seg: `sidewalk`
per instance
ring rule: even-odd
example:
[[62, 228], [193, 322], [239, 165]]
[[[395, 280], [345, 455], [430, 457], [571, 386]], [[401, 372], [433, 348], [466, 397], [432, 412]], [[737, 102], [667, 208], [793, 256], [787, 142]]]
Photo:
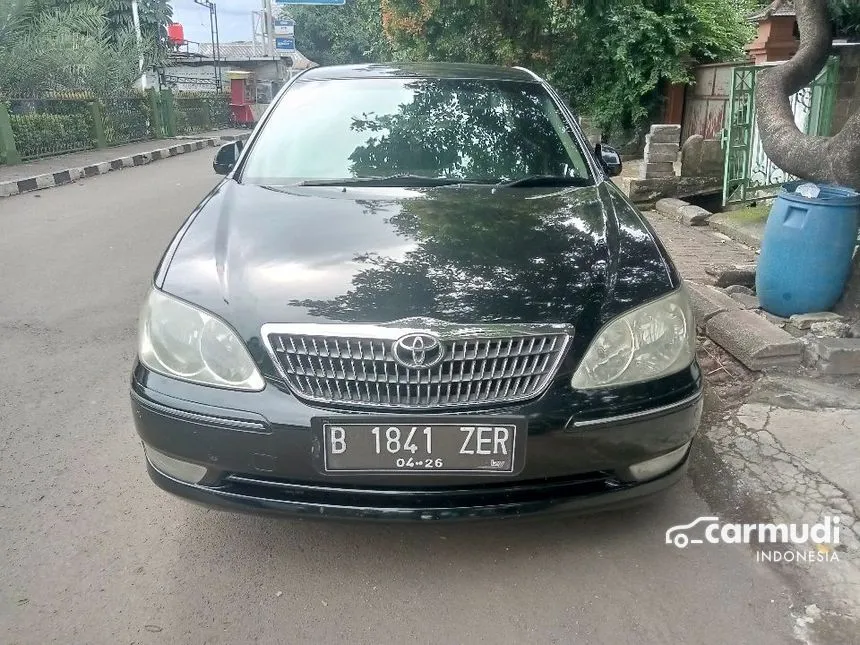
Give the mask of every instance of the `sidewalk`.
[[[824, 544], [816, 551], [823, 558], [836, 556], [839, 561], [785, 562], [782, 569], [793, 576], [805, 575], [809, 578], [801, 585], [807, 589], [816, 588], [830, 597], [830, 605], [813, 609], [825, 616], [846, 621], [846, 633], [856, 632], [855, 618], [860, 614], [860, 452], [860, 390], [857, 376], [820, 376], [798, 367], [789, 371], [752, 372], [708, 338], [700, 338], [699, 359], [706, 380], [709, 405], [701, 426], [699, 452], [690, 470], [694, 483], [724, 522], [815, 523], [827, 516], [840, 518], [840, 542], [832, 551]], [[705, 270], [708, 266], [755, 263], [756, 252], [707, 226], [689, 227], [652, 211], [646, 213], [686, 281], [713, 284], [713, 278]], [[714, 470], [731, 472], [734, 490], [713, 491]], [[809, 549], [809, 545], [796, 545], [797, 549]]]
[[708, 227], [695, 227], [685, 226], [651, 211], [644, 213], [664, 243], [682, 276], [687, 280], [703, 284], [714, 284], [714, 278], [705, 272], [710, 265], [737, 265], [755, 263], [756, 255], [754, 250]]
[[146, 141], [108, 148], [90, 150], [36, 160], [12, 166], [0, 165], [0, 198], [34, 190], [53, 187], [74, 181], [80, 178], [94, 176], [115, 170], [141, 165], [187, 152], [218, 145], [224, 142], [239, 139], [246, 139], [251, 133], [246, 129], [225, 129], [188, 136]]

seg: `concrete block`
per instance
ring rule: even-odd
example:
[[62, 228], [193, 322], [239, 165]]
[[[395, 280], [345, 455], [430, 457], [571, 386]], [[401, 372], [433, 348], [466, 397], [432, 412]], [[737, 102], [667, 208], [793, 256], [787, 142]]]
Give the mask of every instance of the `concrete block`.
[[817, 312], [813, 313], [799, 314], [792, 315], [789, 319], [790, 324], [799, 329], [810, 329], [812, 324], [820, 322], [843, 321], [843, 317], [833, 312]]
[[18, 186], [16, 181], [11, 181], [7, 182], [0, 183], [0, 197], [10, 196], [17, 195], [19, 191]]
[[700, 175], [700, 170], [702, 151], [703, 136], [697, 134], [689, 137], [683, 144], [681, 148], [681, 177], [694, 177]]
[[644, 179], [674, 177], [674, 164], [669, 162], [664, 163], [643, 163], [640, 167], [640, 178]]
[[741, 285], [731, 285], [723, 289], [724, 292], [730, 295], [743, 293], [749, 295], [755, 295], [752, 289], [748, 287]]
[[133, 156], [128, 156], [120, 159], [121, 167], [124, 168], [129, 168], [135, 165]]
[[688, 226], [699, 226], [706, 225], [712, 214], [711, 212], [698, 206], [692, 205], [685, 205], [680, 212], [680, 222]]
[[674, 198], [663, 198], [656, 202], [655, 207], [658, 212], [676, 221], [680, 221], [680, 217], [681, 209], [689, 205], [687, 202]]
[[722, 147], [722, 142], [718, 140], [705, 139], [702, 144], [701, 158], [699, 170], [699, 175], [709, 177], [722, 177], [724, 171], [725, 159], [725, 153]]
[[53, 174], [44, 174], [35, 177], [35, 184], [38, 189], [50, 188], [55, 186], [55, 179]]
[[104, 174], [110, 172], [111, 168], [111, 162], [102, 162], [95, 165], [98, 170], [98, 174]]
[[679, 152], [676, 146], [672, 145], [673, 150], [668, 152], [658, 152], [646, 149], [644, 153], [644, 159], [645, 163], [674, 163], [677, 161]]
[[672, 124], [657, 124], [651, 126], [649, 133], [646, 137], [646, 146], [650, 143], [673, 143], [680, 146], [681, 130], [681, 126]]
[[850, 324], [839, 321], [822, 321], [813, 323], [809, 329], [814, 335], [820, 338], [844, 338], [848, 337], [850, 330]]
[[739, 304], [724, 292], [709, 285], [703, 285], [691, 282], [686, 282], [688, 289], [694, 314], [698, 326], [702, 327], [715, 315], [728, 311], [739, 311], [741, 308]]
[[649, 141], [644, 148], [645, 156], [647, 157], [649, 153], [664, 154], [668, 153], [677, 156], [680, 150], [678, 145], [671, 143], [657, 143]]
[[757, 309], [761, 307], [758, 297], [754, 295], [742, 293], [733, 293], [729, 296], [737, 301], [744, 309]]
[[642, 206], [652, 205], [659, 199], [677, 194], [678, 188], [678, 177], [643, 179], [628, 177], [616, 178], [618, 184], [631, 201]]
[[821, 373], [832, 375], [851, 375], [860, 374], [860, 339], [848, 338], [824, 338], [812, 343], [811, 350], [817, 359], [816, 366]]
[[711, 265], [705, 269], [706, 273], [714, 277], [716, 286], [721, 287], [726, 287], [735, 284], [751, 287], [755, 286], [756, 264], [747, 264], [745, 265]]
[[767, 321], [753, 312], [745, 311], [728, 311], [715, 315], [706, 323], [706, 332], [708, 336], [751, 370], [761, 370], [765, 368], [790, 365], [800, 365], [803, 347], [802, 342]]

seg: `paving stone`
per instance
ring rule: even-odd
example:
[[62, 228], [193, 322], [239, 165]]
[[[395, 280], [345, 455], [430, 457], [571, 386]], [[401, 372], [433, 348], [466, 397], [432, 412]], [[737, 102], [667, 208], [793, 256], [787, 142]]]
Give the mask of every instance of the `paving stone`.
[[769, 367], [800, 364], [803, 346], [801, 342], [751, 311], [742, 310], [719, 313], [709, 319], [706, 325], [707, 335], [750, 369], [759, 370]]
[[682, 208], [689, 205], [688, 202], [675, 198], [665, 198], [658, 200], [655, 204], [655, 209], [660, 213], [667, 216], [676, 221], [680, 221], [680, 213]]
[[730, 285], [724, 288], [725, 293], [730, 295], [739, 294], [754, 295], [754, 291], [750, 288], [742, 285]]
[[703, 326], [714, 316], [723, 312], [740, 310], [740, 305], [729, 296], [720, 290], [709, 285], [703, 285], [690, 282], [686, 282], [688, 289], [694, 314], [698, 325]]
[[820, 338], [844, 338], [848, 337], [850, 330], [850, 325], [842, 321], [832, 320], [812, 323], [810, 329], [811, 333]]
[[816, 367], [822, 373], [830, 375], [849, 375], [860, 374], [860, 339], [848, 338], [824, 338], [813, 342], [810, 348], [817, 360]]
[[711, 265], [704, 270], [710, 275], [714, 277], [716, 285], [720, 287], [726, 287], [735, 284], [751, 287], [755, 286], [756, 265], [752, 263], [740, 265]]
[[757, 296], [743, 293], [733, 293], [729, 295], [745, 309], [756, 309], [760, 308], [760, 303]]
[[695, 205], [687, 205], [680, 210], [680, 222], [685, 225], [690, 226], [701, 226], [707, 224], [708, 220], [712, 214], [710, 211]]
[[792, 326], [802, 329], [810, 329], [813, 323], [835, 321], [842, 321], [844, 317], [833, 312], [814, 312], [816, 313], [797, 314], [790, 316], [789, 320]]

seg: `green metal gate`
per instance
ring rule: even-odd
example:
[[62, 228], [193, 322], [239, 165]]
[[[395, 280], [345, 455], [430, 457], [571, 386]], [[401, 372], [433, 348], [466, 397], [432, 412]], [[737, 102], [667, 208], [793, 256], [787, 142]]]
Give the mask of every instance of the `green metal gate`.
[[[768, 159], [764, 152], [756, 123], [755, 91], [757, 75], [770, 66], [743, 65], [733, 69], [729, 103], [725, 115], [726, 124], [722, 136], [725, 160], [723, 191], [723, 205], [734, 203], [745, 203], [773, 195], [777, 187], [795, 178], [780, 169]], [[798, 129], [810, 135], [825, 136], [830, 134], [838, 74], [838, 58], [832, 57], [812, 84], [790, 98]]]

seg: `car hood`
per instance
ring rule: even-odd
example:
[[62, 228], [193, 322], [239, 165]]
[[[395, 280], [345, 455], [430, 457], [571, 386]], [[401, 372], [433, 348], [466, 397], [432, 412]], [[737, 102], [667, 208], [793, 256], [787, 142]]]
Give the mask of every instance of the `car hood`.
[[259, 336], [261, 324], [277, 322], [388, 322], [417, 317], [460, 323], [536, 322], [568, 323], [593, 332], [618, 313], [677, 287], [677, 275], [651, 228], [611, 184], [550, 190], [457, 186], [426, 189], [314, 187], [266, 187], [225, 180], [201, 204], [174, 240], [155, 279], [158, 287], [223, 317], [247, 340]]

